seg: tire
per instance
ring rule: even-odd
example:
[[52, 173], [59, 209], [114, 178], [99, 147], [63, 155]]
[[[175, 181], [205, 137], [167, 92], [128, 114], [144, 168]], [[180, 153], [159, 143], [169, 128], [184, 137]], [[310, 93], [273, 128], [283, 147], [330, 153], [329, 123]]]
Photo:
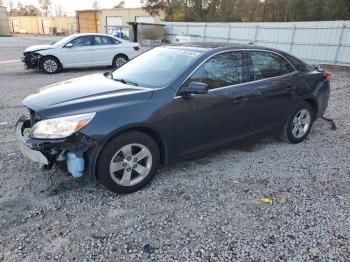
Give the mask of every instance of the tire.
[[[155, 141], [145, 133], [134, 131], [119, 135], [110, 141], [103, 150], [100, 155], [97, 164], [97, 179], [107, 188], [116, 193], [132, 193], [142, 188], [150, 182], [154, 177], [159, 166], [160, 158], [159, 148]], [[140, 159], [135, 159], [138, 155]]]
[[43, 58], [42, 58], [40, 62], [40, 67], [41, 71], [42, 71], [48, 74], [53, 74], [58, 73], [61, 69], [61, 65], [58, 59], [52, 56], [47, 56]]
[[284, 125], [283, 129], [279, 136], [280, 139], [288, 143], [295, 144], [302, 142], [306, 138], [310, 131], [314, 120], [314, 116], [313, 107], [307, 102], [303, 101], [298, 104], [292, 112]]
[[116, 55], [113, 59], [112, 63], [112, 67], [115, 68], [115, 69], [120, 67], [129, 61], [129, 58], [125, 55], [121, 54]]

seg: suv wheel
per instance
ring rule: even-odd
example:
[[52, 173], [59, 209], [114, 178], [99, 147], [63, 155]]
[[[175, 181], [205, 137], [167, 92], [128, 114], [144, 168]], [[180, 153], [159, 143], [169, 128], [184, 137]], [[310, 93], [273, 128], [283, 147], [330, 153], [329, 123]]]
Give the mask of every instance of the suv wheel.
[[50, 74], [58, 73], [60, 70], [60, 65], [59, 61], [55, 57], [49, 56], [47, 56], [42, 59], [40, 63], [40, 69], [44, 72]]
[[140, 189], [152, 180], [158, 168], [160, 156], [158, 147], [152, 138], [145, 134], [140, 132], [129, 132], [120, 135], [110, 141], [100, 155], [97, 165], [97, 176], [102, 184], [114, 192], [119, 193], [131, 193]]
[[118, 55], [116, 55], [113, 60], [112, 65], [113, 68], [118, 68], [120, 67], [129, 61], [128, 57], [124, 55], [120, 54]]
[[314, 114], [312, 106], [306, 102], [300, 102], [297, 106], [293, 111], [285, 124], [283, 129], [279, 137], [286, 142], [295, 144], [302, 142], [306, 138], [310, 131], [314, 120]]

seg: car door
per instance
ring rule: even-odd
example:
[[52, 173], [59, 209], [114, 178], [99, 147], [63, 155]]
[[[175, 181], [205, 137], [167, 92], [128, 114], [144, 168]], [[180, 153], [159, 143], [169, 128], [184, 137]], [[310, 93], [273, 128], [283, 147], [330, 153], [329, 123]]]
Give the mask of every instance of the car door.
[[241, 113], [244, 102], [242, 98], [248, 91], [240, 87], [244, 80], [244, 67], [243, 62], [244, 52], [238, 51], [231, 51], [218, 54], [213, 56], [207, 60], [188, 78], [183, 86], [191, 82], [200, 82], [208, 84], [209, 92], [205, 94], [192, 95], [189, 97], [176, 96], [173, 103], [174, 109], [174, 130], [177, 153], [179, 157], [223, 144], [242, 136], [247, 120]]
[[248, 76], [247, 83], [251, 92], [249, 96], [245, 97], [246, 115], [251, 121], [248, 124], [246, 131], [247, 133], [252, 134], [275, 129], [283, 125], [287, 118], [290, 110], [293, 106], [295, 95], [295, 90], [299, 84], [297, 78], [298, 73], [291, 64], [278, 54], [273, 52], [265, 51], [248, 51]]
[[94, 37], [94, 41], [95, 45], [92, 52], [93, 54], [94, 65], [99, 66], [112, 65], [113, 58], [115, 53], [115, 49], [117, 48], [120, 43], [118, 40], [111, 37], [99, 35], [95, 35]]
[[93, 40], [92, 36], [88, 35], [86, 36], [80, 36], [73, 39], [61, 48], [61, 59], [64, 67], [85, 67], [93, 65], [93, 57], [92, 52], [93, 44]]

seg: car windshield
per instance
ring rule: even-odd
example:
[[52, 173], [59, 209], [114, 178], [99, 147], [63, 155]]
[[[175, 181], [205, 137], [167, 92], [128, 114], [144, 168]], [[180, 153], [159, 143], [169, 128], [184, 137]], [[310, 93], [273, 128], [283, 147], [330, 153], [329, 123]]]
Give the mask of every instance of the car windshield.
[[133, 83], [133, 84], [145, 87], [156, 88], [164, 87], [171, 82], [183, 72], [201, 53], [189, 50], [177, 49], [162, 47], [157, 47], [135, 58], [113, 72], [113, 79], [121, 81], [125, 83]]

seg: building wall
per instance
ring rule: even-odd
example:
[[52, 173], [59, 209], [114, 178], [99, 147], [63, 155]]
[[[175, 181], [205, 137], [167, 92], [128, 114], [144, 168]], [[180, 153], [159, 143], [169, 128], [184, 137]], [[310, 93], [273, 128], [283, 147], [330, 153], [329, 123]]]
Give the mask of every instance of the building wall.
[[71, 34], [76, 32], [76, 21], [75, 17], [54, 17], [36, 16], [38, 17], [32, 16], [10, 16], [9, 21], [10, 31], [13, 33], [41, 34], [52, 35], [56, 32], [62, 34]]
[[0, 36], [6, 36], [10, 35], [9, 24], [8, 16], [6, 8], [0, 6]]
[[[102, 33], [106, 33], [107, 17], [121, 17], [123, 30], [126, 34], [127, 32], [128, 34], [129, 28], [128, 22], [136, 22], [137, 17], [148, 17], [151, 15], [144, 10], [145, 9], [139, 8], [118, 8], [116, 9], [101, 9], [99, 13], [99, 31]], [[154, 17], [154, 21], [155, 23], [159, 23], [163, 21], [165, 17], [165, 13], [164, 11], [160, 11], [159, 15], [155, 16]]]

